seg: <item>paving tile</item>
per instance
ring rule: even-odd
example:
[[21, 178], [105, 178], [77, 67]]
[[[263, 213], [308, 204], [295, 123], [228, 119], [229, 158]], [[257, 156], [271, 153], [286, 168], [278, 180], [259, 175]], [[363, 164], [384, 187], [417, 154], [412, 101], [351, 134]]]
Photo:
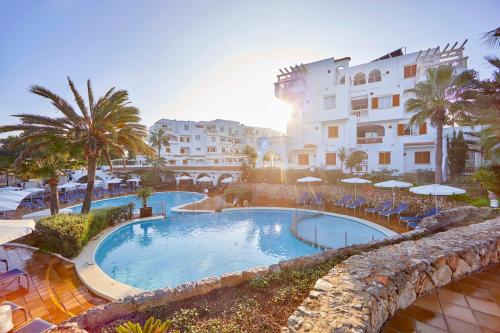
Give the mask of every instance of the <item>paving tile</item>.
[[415, 306], [423, 308], [430, 311], [439, 313], [443, 313], [439, 300], [439, 299], [436, 293], [433, 293], [420, 298], [415, 302], [413, 303]]
[[467, 297], [467, 300], [469, 304], [471, 309], [486, 313], [495, 316], [500, 317], [500, 306], [494, 302], [484, 300], [472, 297]]
[[446, 302], [461, 306], [468, 307], [468, 304], [465, 298], [465, 296], [457, 292], [445, 289], [441, 289], [437, 291], [439, 299], [442, 301], [446, 301]]
[[469, 323], [456, 318], [446, 316], [446, 321], [448, 325], [449, 331], [452, 333], [482, 333], [482, 332], [481, 328], [474, 324]]
[[437, 328], [433, 326], [428, 325], [424, 323], [417, 321], [415, 325], [416, 329], [414, 330], [419, 333], [446, 333], [449, 331]]
[[466, 307], [462, 307], [454, 304], [445, 302], [443, 302], [445, 301], [441, 302], [441, 306], [445, 315], [448, 316], [462, 320], [476, 325], [476, 321], [472, 312], [472, 310]]
[[500, 331], [500, 318], [495, 316], [492, 316], [483, 312], [475, 311], [473, 312], [478, 324], [481, 328], [487, 328], [493, 330]]

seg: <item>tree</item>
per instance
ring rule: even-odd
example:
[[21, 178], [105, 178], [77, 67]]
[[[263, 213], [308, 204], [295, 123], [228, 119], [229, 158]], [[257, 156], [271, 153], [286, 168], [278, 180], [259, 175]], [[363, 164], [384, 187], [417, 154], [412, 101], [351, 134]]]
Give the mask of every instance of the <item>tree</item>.
[[23, 131], [19, 139], [20, 142], [42, 140], [48, 135], [56, 136], [70, 143], [82, 146], [84, 150], [84, 156], [87, 161], [87, 188], [82, 207], [82, 214], [90, 211], [98, 158], [104, 158], [112, 168], [110, 156], [111, 151], [123, 155], [128, 148], [137, 152], [151, 155], [155, 152], [143, 141], [147, 136], [146, 127], [140, 123], [139, 109], [129, 105], [128, 92], [124, 90], [116, 90], [112, 88], [103, 96], [95, 100], [90, 80], [87, 82], [88, 106], [71, 81], [68, 77], [68, 83], [76, 102], [79, 112], [67, 101], [44, 87], [34, 85], [29, 89], [32, 93], [48, 99], [55, 108], [61, 113], [63, 117], [52, 117], [30, 114], [23, 114], [13, 115], [21, 120], [20, 124], [14, 125], [0, 126], [0, 132]]
[[452, 179], [461, 174], [465, 171], [467, 155], [468, 149], [467, 142], [464, 138], [462, 131], [459, 131], [458, 136], [454, 130], [451, 140], [449, 136], [447, 136], [446, 140], [448, 160], [447, 162], [450, 173]]
[[248, 164], [251, 168], [255, 168], [257, 159], [257, 154], [253, 146], [246, 145], [244, 149], [244, 155], [246, 156], [248, 163]]
[[165, 133], [164, 129], [158, 126], [154, 128], [149, 137], [149, 142], [151, 146], [157, 149], [157, 153], [158, 159], [161, 155], [161, 148], [164, 146], [169, 146], [169, 142], [168, 137]]
[[[25, 148], [33, 154], [32, 158], [27, 158], [23, 160], [18, 159], [16, 164], [19, 168], [15, 169], [17, 173], [25, 178], [41, 178], [48, 181], [50, 192], [50, 207], [51, 215], [59, 214], [59, 208], [58, 185], [60, 177], [69, 169], [75, 169], [84, 165], [83, 160], [73, 158], [82, 154], [77, 154], [78, 148], [68, 149], [66, 142], [59, 140], [54, 140], [51, 145], [46, 145], [38, 147], [34, 150], [29, 148]], [[21, 159], [25, 152], [18, 157]]]
[[349, 155], [348, 151], [346, 147], [340, 147], [338, 151], [338, 156], [341, 164], [340, 167], [341, 172], [343, 172], [344, 166], [347, 161], [349, 157]]
[[353, 173], [353, 171], [357, 166], [361, 164], [361, 163], [365, 158], [365, 153], [360, 151], [354, 151], [348, 155], [346, 163], [346, 167], [350, 170], [350, 173]]
[[446, 125], [452, 125], [456, 123], [462, 123], [470, 120], [470, 114], [466, 111], [470, 109], [471, 100], [470, 100], [472, 88], [477, 75], [474, 71], [467, 70], [459, 74], [455, 74], [455, 70], [452, 66], [444, 65], [437, 67], [429, 68], [426, 73], [427, 80], [416, 84], [414, 88], [405, 90], [404, 94], [410, 97], [405, 104], [405, 110], [413, 115], [410, 120], [408, 126], [424, 123], [428, 118], [437, 131], [436, 140], [435, 165], [435, 182], [440, 184], [443, 180], [442, 172], [443, 150], [443, 127]]

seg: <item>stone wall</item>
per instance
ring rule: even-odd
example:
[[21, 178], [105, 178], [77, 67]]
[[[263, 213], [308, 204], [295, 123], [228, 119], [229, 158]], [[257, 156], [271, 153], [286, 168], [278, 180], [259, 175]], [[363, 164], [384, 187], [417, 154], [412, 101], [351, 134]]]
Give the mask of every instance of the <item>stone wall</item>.
[[[275, 184], [253, 183], [241, 183], [234, 186], [252, 188], [254, 198], [261, 198], [282, 199], [295, 201], [304, 192], [308, 192], [309, 186], [304, 184], [290, 185], [292, 184]], [[434, 197], [414, 194], [405, 189], [396, 190], [397, 196], [397, 202], [405, 202], [410, 204], [410, 214], [420, 214], [433, 208], [435, 205]], [[367, 199], [368, 205], [373, 206], [377, 205], [386, 200], [392, 200], [392, 191], [389, 189], [384, 189], [376, 188], [372, 185], [357, 185], [357, 195], [363, 196]], [[327, 200], [333, 200], [349, 194], [354, 196], [354, 185], [346, 184], [322, 184], [318, 185], [311, 185], [311, 190], [318, 194], [320, 192], [326, 195]], [[441, 210], [445, 210], [465, 205], [463, 202], [458, 202], [446, 198], [442, 198], [440, 204]]]
[[[301, 332], [378, 332], [385, 321], [399, 309], [407, 308], [420, 296], [427, 294], [433, 289], [449, 283], [453, 279], [458, 279], [487, 265], [499, 262], [500, 248], [500, 218], [477, 224], [453, 229], [417, 240], [403, 242], [351, 257], [331, 270], [327, 275], [317, 281], [309, 296], [289, 318], [287, 327], [282, 329], [282, 333]], [[468, 215], [455, 211], [447, 215], [448, 220], [458, 219], [460, 215]]]
[[331, 249], [314, 255], [290, 259], [268, 267], [262, 267], [240, 272], [226, 274], [219, 277], [209, 278], [194, 282], [181, 285], [175, 288], [168, 288], [145, 292], [134, 296], [130, 296], [99, 306], [90, 309], [84, 313], [72, 318], [65, 324], [76, 323], [80, 328], [90, 330], [136, 311], [142, 311], [151, 307], [168, 304], [172, 302], [179, 301], [202, 295], [223, 288], [236, 286], [240, 284], [262, 276], [270, 272], [278, 272], [285, 269], [303, 267], [321, 263], [334, 258], [343, 258], [357, 253], [424, 237], [441, 226], [440, 221], [445, 225], [462, 221], [471, 215], [486, 215], [491, 210], [483, 210], [472, 207], [451, 210], [439, 214], [438, 222], [431, 224], [432, 230], [427, 228], [413, 231], [364, 244], [356, 245], [339, 249]]

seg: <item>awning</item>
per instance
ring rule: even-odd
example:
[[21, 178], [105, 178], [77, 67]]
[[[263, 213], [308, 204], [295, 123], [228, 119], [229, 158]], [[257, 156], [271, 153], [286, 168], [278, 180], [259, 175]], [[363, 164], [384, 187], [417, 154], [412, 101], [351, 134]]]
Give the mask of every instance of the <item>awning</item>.
[[0, 244], [4, 244], [11, 241], [27, 235], [31, 233], [35, 228], [35, 224], [34, 220], [0, 220]]

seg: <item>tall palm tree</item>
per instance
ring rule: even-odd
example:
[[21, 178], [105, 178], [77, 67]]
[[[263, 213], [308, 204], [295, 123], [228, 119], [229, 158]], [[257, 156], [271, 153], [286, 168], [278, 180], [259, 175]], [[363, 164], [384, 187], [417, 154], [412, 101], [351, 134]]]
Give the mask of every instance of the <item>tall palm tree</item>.
[[452, 125], [469, 120], [470, 116], [468, 111], [472, 102], [469, 98], [472, 87], [476, 79], [477, 74], [473, 71], [467, 70], [459, 74], [456, 73], [453, 67], [444, 65], [438, 67], [430, 68], [426, 71], [427, 80], [416, 84], [414, 88], [405, 90], [404, 94], [409, 97], [405, 104], [405, 111], [413, 114], [407, 126], [411, 126], [415, 124], [420, 124], [429, 119], [431, 123], [437, 129], [435, 160], [435, 183], [442, 183], [443, 179], [442, 169], [443, 153], [443, 127], [446, 125]]
[[337, 153], [338, 153], [339, 158], [340, 162], [340, 170], [343, 174], [344, 170], [344, 166], [347, 161], [349, 158], [349, 153], [346, 147], [343, 146], [339, 148]]
[[149, 142], [151, 146], [157, 149], [157, 157], [160, 158], [161, 154], [161, 149], [163, 146], [168, 147], [169, 145], [169, 140], [167, 135], [162, 127], [155, 127], [151, 133], [149, 137]]
[[79, 113], [66, 100], [47, 89], [37, 85], [31, 86], [30, 91], [49, 100], [52, 104], [62, 115], [61, 117], [51, 117], [39, 115], [25, 114], [13, 115], [21, 119], [21, 123], [16, 125], [0, 126], [0, 132], [23, 131], [23, 140], [33, 140], [42, 139], [48, 135], [58, 136], [70, 143], [80, 144], [84, 150], [84, 156], [87, 161], [87, 188], [82, 207], [82, 214], [90, 211], [98, 158], [103, 157], [111, 167], [110, 153], [113, 151], [123, 155], [126, 149], [132, 149], [137, 152], [150, 155], [155, 152], [143, 141], [147, 136], [146, 127], [140, 123], [139, 109], [129, 105], [128, 92], [124, 90], [116, 90], [112, 88], [103, 96], [95, 100], [90, 80], [87, 82], [88, 106], [68, 76], [68, 83], [78, 107]]

